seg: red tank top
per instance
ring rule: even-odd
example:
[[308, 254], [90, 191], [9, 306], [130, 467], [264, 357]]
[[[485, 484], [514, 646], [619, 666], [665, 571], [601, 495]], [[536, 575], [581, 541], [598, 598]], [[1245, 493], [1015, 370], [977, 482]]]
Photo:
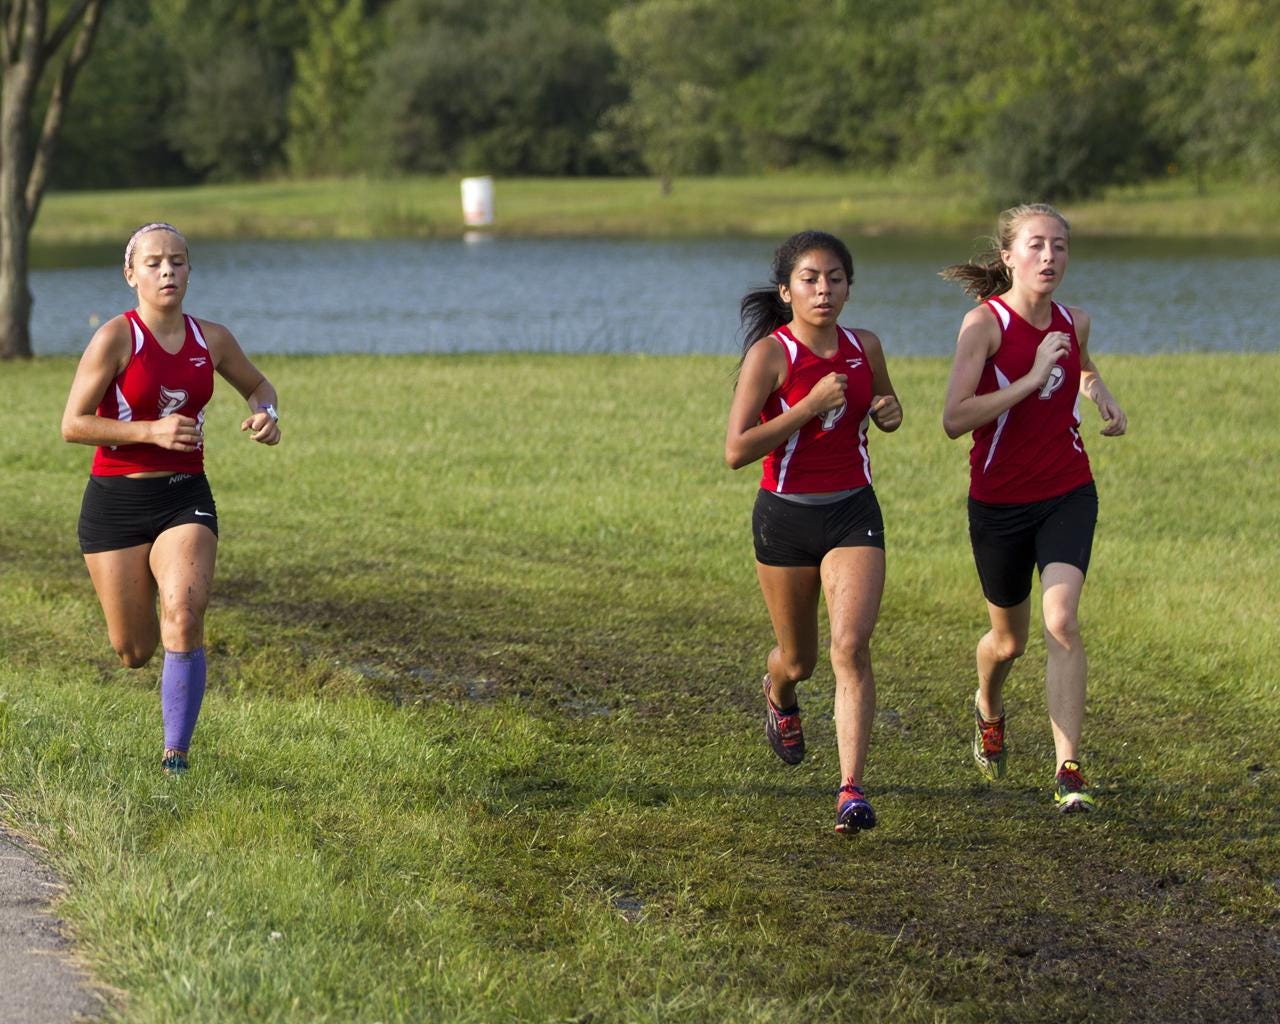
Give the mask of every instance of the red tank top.
[[1030, 372], [1038, 347], [1048, 333], [1061, 330], [1070, 336], [1071, 346], [1066, 356], [1058, 362], [1045, 386], [1000, 415], [997, 419], [974, 430], [970, 454], [971, 476], [970, 497], [992, 504], [1026, 504], [1062, 495], [1093, 480], [1090, 467], [1079, 432], [1079, 389], [1081, 354], [1073, 321], [1066, 307], [1054, 301], [1050, 324], [1043, 330], [1034, 327], [997, 296], [985, 301], [1000, 326], [1001, 342], [996, 354], [986, 362], [975, 394], [993, 393]]
[[[213, 393], [213, 369], [211, 356], [199, 326], [193, 317], [184, 315], [186, 330], [182, 348], [174, 355], [160, 345], [135, 311], [124, 313], [131, 329], [132, 347], [129, 361], [124, 370], [113, 380], [97, 409], [98, 416], [124, 421], [156, 420], [175, 413], [194, 418], [203, 426], [206, 405]], [[147, 443], [112, 446], [99, 446], [95, 452], [91, 473], [98, 476], [114, 476], [143, 472], [203, 473], [203, 448], [188, 452], [171, 450]]]
[[823, 377], [832, 372], [848, 375], [845, 404], [809, 421], [764, 458], [761, 488], [778, 493], [822, 493], [863, 487], [872, 483], [867, 441], [870, 403], [873, 396], [872, 370], [854, 331], [837, 326], [838, 350], [832, 359], [821, 358], [800, 342], [785, 325], [771, 335], [785, 349], [789, 367], [782, 385], [768, 397], [760, 416], [762, 423], [777, 417], [802, 400]]

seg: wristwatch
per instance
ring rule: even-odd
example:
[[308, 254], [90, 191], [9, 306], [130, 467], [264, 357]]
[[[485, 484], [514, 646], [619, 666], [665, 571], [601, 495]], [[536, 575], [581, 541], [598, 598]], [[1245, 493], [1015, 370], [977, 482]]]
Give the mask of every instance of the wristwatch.
[[273, 404], [267, 403], [258, 410], [267, 413], [273, 422], [279, 422], [279, 415]]

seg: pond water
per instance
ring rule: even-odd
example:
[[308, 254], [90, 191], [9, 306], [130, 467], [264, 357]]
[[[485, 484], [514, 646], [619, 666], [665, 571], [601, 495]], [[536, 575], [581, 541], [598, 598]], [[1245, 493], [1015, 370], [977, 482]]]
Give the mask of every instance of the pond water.
[[[187, 311], [229, 325], [250, 353], [448, 353], [485, 351], [697, 353], [737, 353], [737, 305], [746, 288], [767, 283], [773, 240], [685, 241], [486, 238], [418, 241], [194, 242]], [[1090, 311], [1094, 324], [1091, 348], [1096, 352], [1273, 351], [1280, 347], [1280, 246], [1255, 243], [1076, 239], [1071, 266], [1057, 298]], [[852, 238], [856, 287], [841, 322], [877, 331], [890, 354], [948, 355], [969, 301], [958, 288], [938, 279], [937, 270], [970, 254], [972, 239]], [[118, 268], [116, 250], [37, 251], [32, 277], [34, 347], [38, 355], [81, 351], [95, 324], [133, 305]]]

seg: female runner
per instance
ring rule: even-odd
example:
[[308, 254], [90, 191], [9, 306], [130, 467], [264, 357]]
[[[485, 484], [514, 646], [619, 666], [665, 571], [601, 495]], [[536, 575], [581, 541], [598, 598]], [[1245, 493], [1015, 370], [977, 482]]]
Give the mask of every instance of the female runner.
[[1085, 310], [1060, 304], [1052, 298], [1068, 267], [1070, 232], [1066, 219], [1050, 205], [1032, 204], [1003, 211], [991, 249], [972, 263], [949, 266], [941, 276], [960, 283], [980, 304], [966, 315], [960, 330], [943, 415], [944, 430], [952, 439], [971, 431], [969, 517], [971, 542], [992, 628], [978, 642], [973, 755], [980, 772], [992, 780], [1005, 776], [1007, 760], [1003, 687], [1014, 661], [1024, 652], [1028, 636], [1033, 568], [1039, 568], [1047, 651], [1046, 694], [1056, 753], [1053, 798], [1062, 813], [1091, 811], [1095, 801], [1081, 772], [1079, 750], [1084, 715], [1086, 658], [1078, 623], [1078, 610], [1096, 525], [1098, 498], [1079, 431], [1079, 395], [1094, 400], [1104, 421], [1103, 436], [1123, 435], [1128, 420], [1102, 380], [1088, 350], [1090, 319]]
[[164, 739], [162, 766], [167, 774], [183, 774], [206, 683], [203, 621], [213, 575], [218, 539], [217, 512], [203, 468], [203, 426], [215, 369], [246, 399], [250, 413], [241, 426], [254, 441], [273, 446], [280, 440], [275, 391], [224, 326], [187, 315], [182, 309], [190, 271], [187, 241], [173, 225], [153, 222], [134, 231], [124, 250], [124, 277], [137, 294], [136, 308], [110, 320], [94, 333], [77, 368], [61, 424], [65, 441], [97, 446], [79, 520], [79, 543], [106, 619], [111, 644], [125, 666], [138, 669], [148, 662], [159, 643], [164, 645], [161, 692]]
[[788, 239], [774, 254], [772, 286], [747, 293], [741, 303], [745, 351], [729, 417], [724, 459], [734, 470], [763, 458], [763, 478], [752, 515], [757, 574], [776, 637], [763, 680], [766, 736], [776, 754], [787, 764], [798, 764], [806, 752], [795, 685], [811, 676], [818, 658], [818, 593], [825, 593], [831, 637], [830, 657], [836, 681], [835, 716], [842, 784], [837, 795], [835, 831], [845, 835], [876, 826], [876, 816], [863, 788], [864, 763], [875, 711], [875, 689], [869, 646], [879, 610], [885, 574], [884, 525], [871, 481], [866, 432], [871, 422], [887, 433], [901, 426], [902, 412], [887, 371], [880, 340], [871, 331], [846, 329], [837, 322], [853, 283], [852, 258], [845, 244], [830, 234], [807, 230]]

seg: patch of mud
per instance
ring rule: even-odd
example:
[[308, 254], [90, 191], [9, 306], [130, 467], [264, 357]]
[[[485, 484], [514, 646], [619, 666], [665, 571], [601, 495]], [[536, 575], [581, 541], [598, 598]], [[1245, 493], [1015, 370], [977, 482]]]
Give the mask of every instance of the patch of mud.
[[[920, 894], [921, 905], [909, 920], [870, 920], [866, 903], [845, 924], [890, 938], [891, 949], [913, 948], [932, 957], [971, 963], [996, 987], [984, 1010], [990, 1020], [1021, 1020], [1034, 1007], [1074, 1007], [1058, 1020], [1120, 1020], [1136, 1022], [1213, 1021], [1222, 1024], [1280, 1020], [1280, 929], [1232, 918], [1200, 893], [1197, 884], [1173, 872], [1151, 875], [1135, 871], [1089, 869], [1064, 852], [1064, 858], [1037, 877], [1016, 866], [1001, 867], [962, 898], [940, 893]], [[934, 973], [932, 997], [942, 1002], [971, 998], [972, 974], [948, 984], [952, 970]]]
[[[535, 702], [550, 712], [583, 719], [610, 717], [624, 705], [639, 717], [670, 714], [670, 680], [688, 677], [687, 657], [671, 647], [666, 630], [647, 623], [633, 632], [605, 630], [581, 619], [591, 611], [579, 607], [527, 609], [527, 599], [449, 582], [416, 581], [410, 589], [347, 602], [331, 599], [332, 583], [309, 579], [260, 581], [228, 576], [215, 583], [214, 605], [250, 618], [255, 634], [282, 636], [309, 666], [322, 665], [399, 706], [441, 700], [484, 703], [512, 699]], [[716, 663], [727, 660], [735, 648], [727, 643], [724, 651], [708, 650], [700, 685], [683, 690], [685, 700], [725, 706], [740, 700], [754, 709], [757, 692], [750, 686], [707, 687], [705, 679], [732, 679], [734, 672]], [[227, 650], [224, 664], [251, 659], [252, 650]]]

